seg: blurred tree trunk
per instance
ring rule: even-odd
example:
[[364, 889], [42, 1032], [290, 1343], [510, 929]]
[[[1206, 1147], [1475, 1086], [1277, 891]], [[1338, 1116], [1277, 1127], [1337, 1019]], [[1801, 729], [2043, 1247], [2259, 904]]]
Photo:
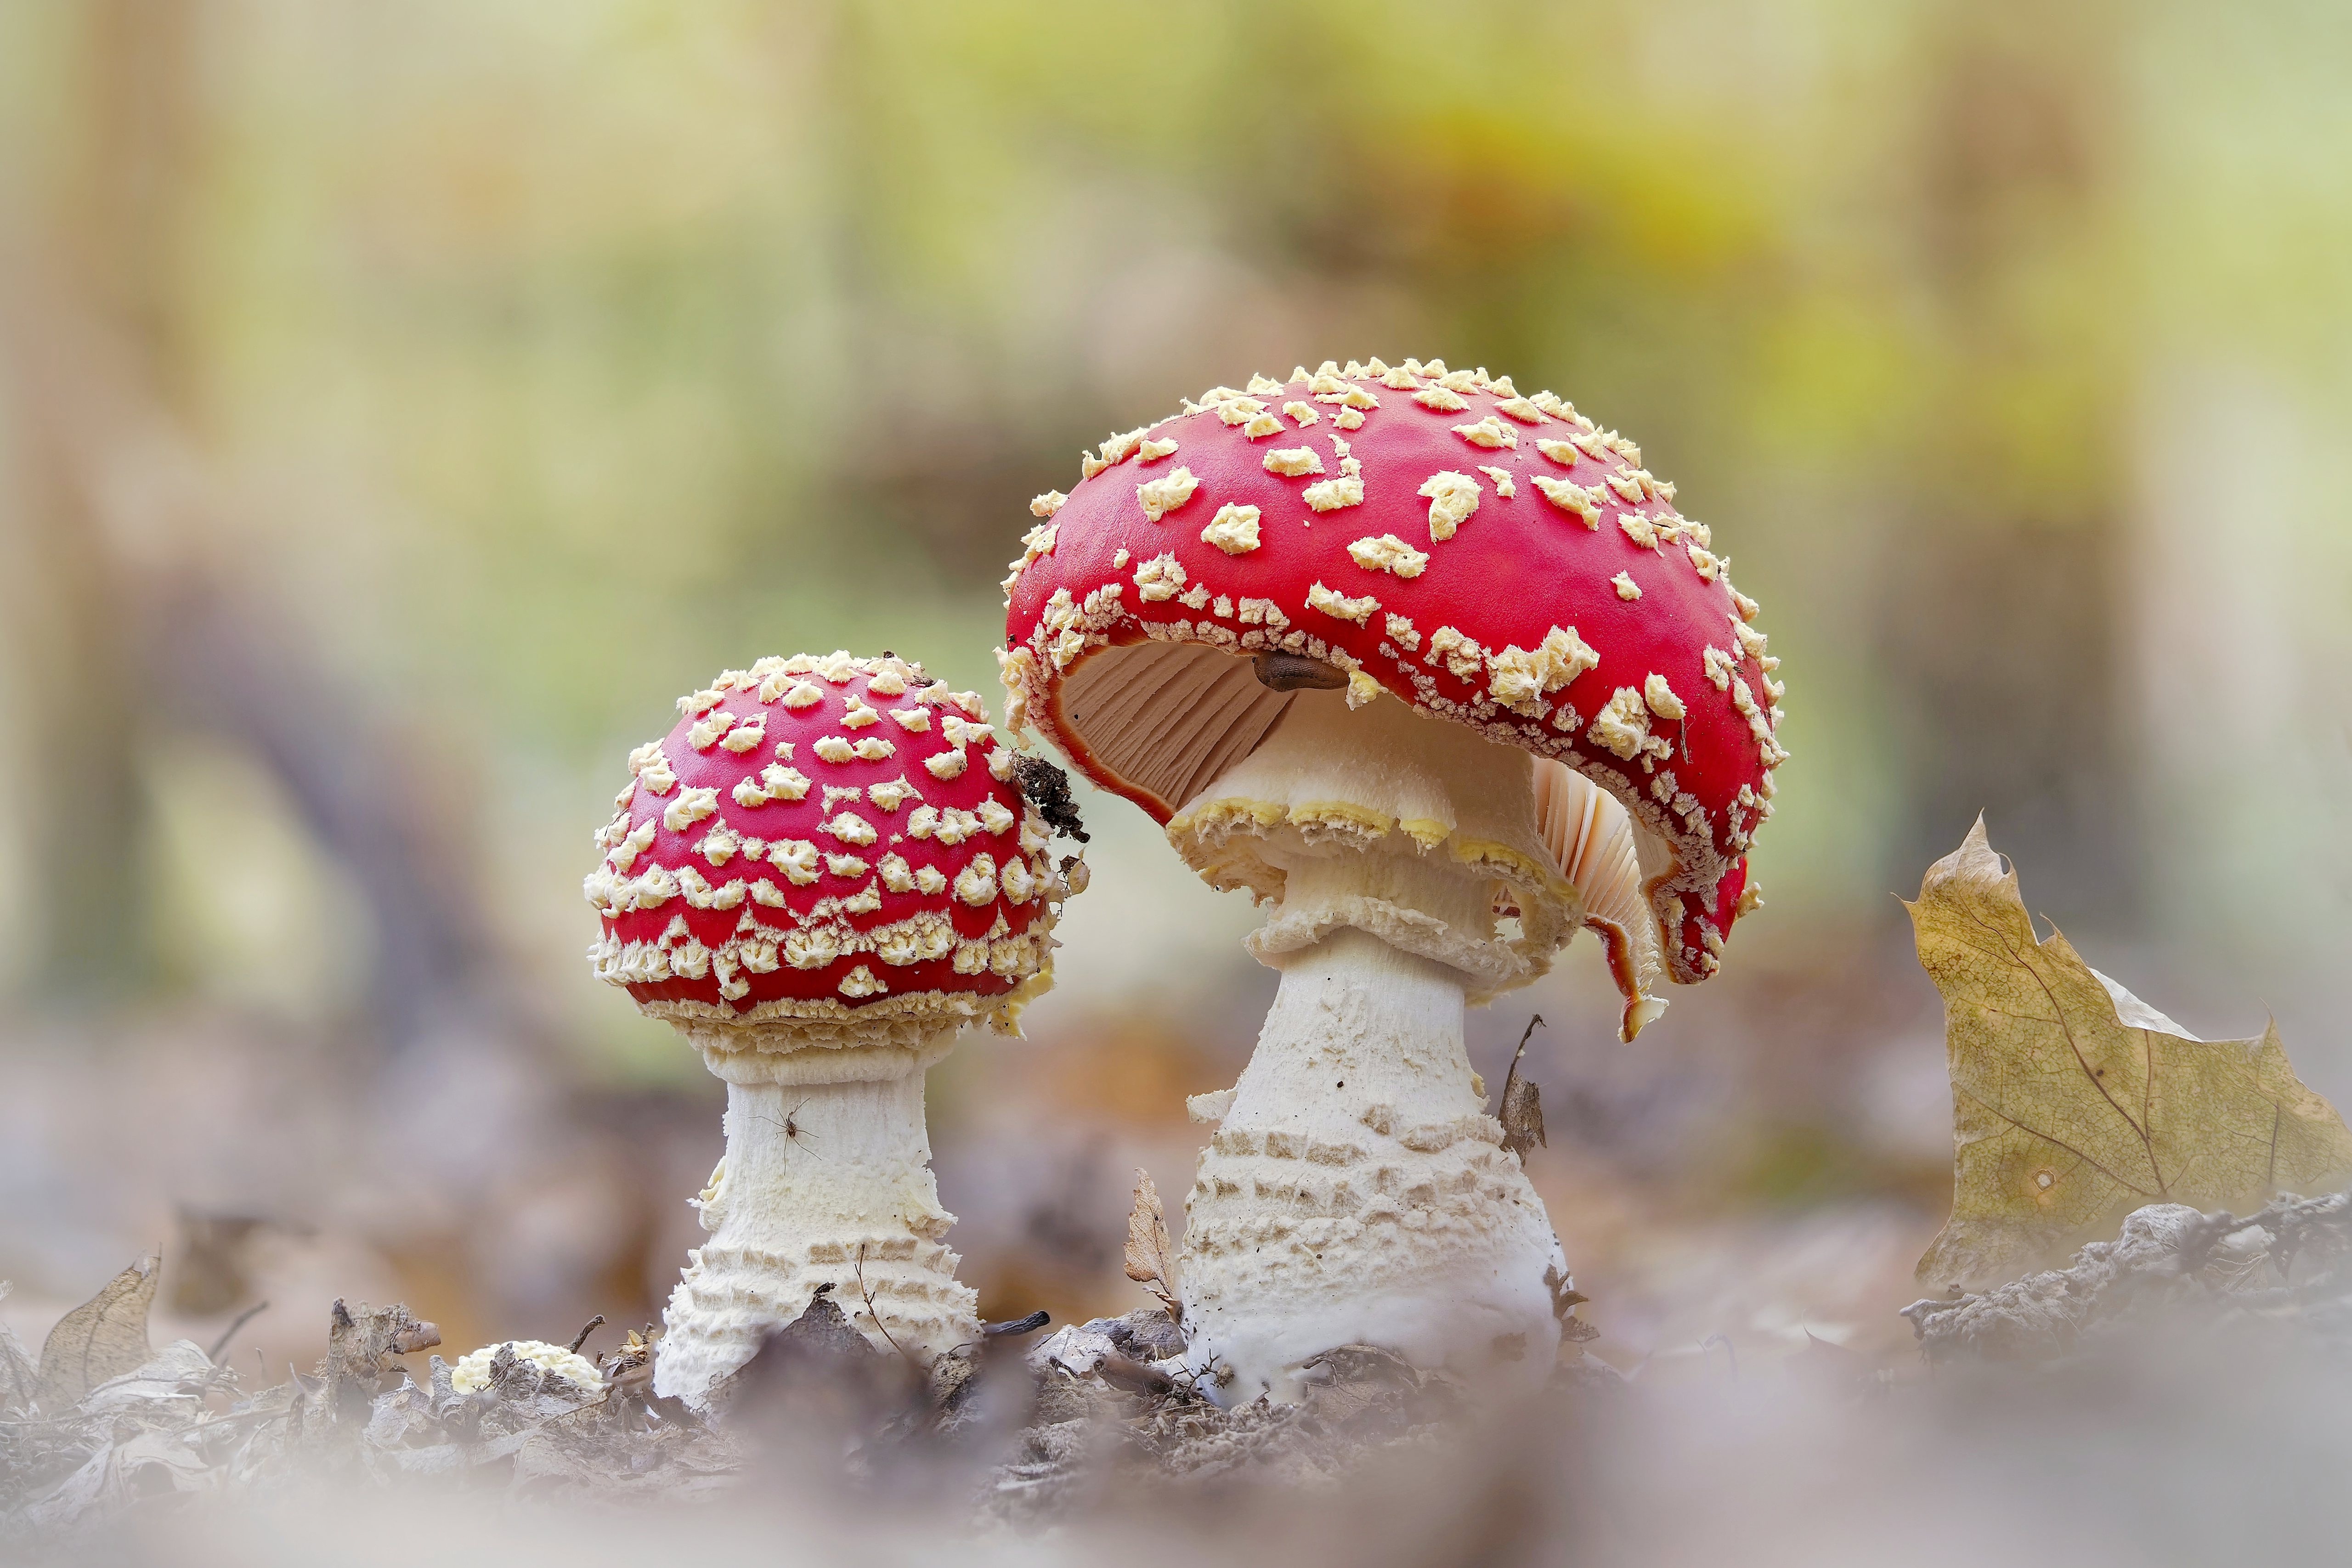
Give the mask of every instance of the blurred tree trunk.
[[451, 798], [423, 777], [440, 760], [401, 731], [397, 716], [334, 685], [300, 620], [268, 601], [268, 586], [243, 569], [227, 520], [238, 502], [188, 433], [201, 392], [188, 348], [186, 209], [203, 155], [198, 76], [204, 29], [221, 15], [193, 0], [88, 0], [80, 44], [86, 111], [52, 211], [17, 215], [17, 235], [54, 234], [49, 247], [18, 250], [0, 277], [15, 449], [24, 456], [22, 574], [9, 591], [7, 624], [24, 681], [37, 780], [35, 925], [44, 945], [33, 983], [52, 1000], [101, 1002], [134, 996], [152, 977], [140, 745], [174, 728], [209, 731], [243, 747], [278, 776], [318, 841], [355, 876], [374, 916], [371, 1018], [394, 1045], [425, 1028], [434, 1010], [478, 1007], [484, 933], [462, 821], [431, 808]]
[[[144, 824], [128, 692], [135, 689], [136, 669], [114, 603], [117, 580], [98, 526], [49, 443], [21, 438], [12, 444], [22, 462], [18, 486], [21, 570], [6, 589], [5, 616], [24, 706], [22, 744], [28, 754], [26, 851], [34, 869], [30, 926], [38, 951], [30, 975], [37, 990], [56, 999], [89, 998], [142, 983], [151, 973], [151, 942], [137, 883]], [[20, 404], [32, 392], [20, 385], [10, 401]]]
[[2076, 915], [2125, 929], [2136, 924], [2139, 849], [2128, 775], [2130, 705], [2117, 670], [2126, 600], [2126, 468], [2120, 450], [2132, 378], [2104, 327], [2122, 315], [2105, 296], [2118, 287], [2108, 207], [2117, 89], [2113, 71], [2125, 22], [2104, 5], [2055, 10], [2023, 0], [1952, 0], [1925, 31], [1931, 87], [1923, 102], [1916, 249], [1943, 370], [1911, 465], [1916, 499], [1889, 541], [1885, 643], [1897, 687], [1921, 699], [1905, 721], [1907, 820], [1900, 863], [1922, 867], [1954, 845], [1979, 810], [2042, 890]]
[[[58, 999], [94, 999], [136, 988], [151, 977], [152, 943], [139, 879], [146, 827], [132, 722], [141, 674], [122, 563], [90, 494], [52, 430], [21, 440], [26, 571], [10, 605], [34, 747], [47, 781], [37, 789], [43, 822], [28, 846], [37, 865], [36, 932], [44, 948], [34, 973], [37, 988]], [[89, 0], [78, 64], [84, 122], [68, 128], [77, 156], [63, 172], [51, 220], [18, 224], [58, 235], [54, 266], [72, 277], [92, 305], [113, 319], [153, 377], [173, 359], [171, 292], [181, 236], [181, 200], [193, 139], [192, 59], [199, 6], [173, 0]], [[60, 418], [53, 384], [17, 387], [17, 413], [38, 426]], [[20, 261], [19, 287], [44, 264]], [[20, 297], [16, 310], [36, 313], [41, 306]]]

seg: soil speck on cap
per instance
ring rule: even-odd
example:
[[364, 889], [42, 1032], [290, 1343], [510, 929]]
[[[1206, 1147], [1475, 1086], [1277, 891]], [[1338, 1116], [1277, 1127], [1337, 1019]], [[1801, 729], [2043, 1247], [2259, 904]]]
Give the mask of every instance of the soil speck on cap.
[[1090, 841], [1070, 791], [1066, 771], [1041, 758], [1024, 756], [1015, 758], [1013, 768], [1016, 785], [1024, 798], [1036, 806], [1045, 821], [1055, 831], [1081, 842]]

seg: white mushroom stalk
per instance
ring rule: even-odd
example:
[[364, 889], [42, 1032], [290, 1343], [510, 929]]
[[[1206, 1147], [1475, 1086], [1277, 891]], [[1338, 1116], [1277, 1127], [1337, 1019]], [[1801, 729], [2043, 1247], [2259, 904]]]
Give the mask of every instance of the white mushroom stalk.
[[[1189, 1199], [1181, 1274], [1191, 1366], [1223, 1401], [1297, 1398], [1304, 1363], [1343, 1343], [1372, 1343], [1482, 1378], [1538, 1383], [1548, 1374], [1560, 1339], [1556, 1303], [1570, 1287], [1568, 1266], [1540, 1202], [1485, 1103], [1463, 1043], [1465, 1005], [1537, 974], [1580, 913], [1539, 833], [1528, 757], [1386, 702], [1351, 715], [1339, 692], [1303, 692], [1254, 753], [1217, 779], [1170, 822], [1171, 839], [1213, 883], [1250, 884], [1278, 903], [1250, 946], [1283, 977], [1251, 1061], [1233, 1090], [1198, 1099], [1195, 1113], [1221, 1121]], [[1493, 911], [1502, 888], [1521, 910], [1522, 934], [1507, 941]]]
[[656, 1390], [698, 1404], [755, 1354], [767, 1333], [797, 1318], [826, 1286], [854, 1324], [921, 1361], [974, 1338], [978, 1328], [975, 1293], [955, 1279], [958, 1256], [943, 1244], [954, 1218], [939, 1202], [925, 1119], [924, 1073], [954, 1045], [955, 1026], [905, 1029], [897, 1041], [843, 1048], [810, 1043], [790, 1032], [730, 1025], [693, 1032], [709, 1069], [728, 1083], [725, 1155], [697, 1206], [712, 1239], [692, 1252], [665, 1314], [667, 1335], [656, 1368]]

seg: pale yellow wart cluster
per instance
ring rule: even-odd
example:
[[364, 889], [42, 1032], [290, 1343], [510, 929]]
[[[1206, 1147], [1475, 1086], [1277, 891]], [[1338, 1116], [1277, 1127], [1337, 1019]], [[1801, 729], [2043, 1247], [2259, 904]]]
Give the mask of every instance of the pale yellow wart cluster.
[[[1013, 752], [997, 741], [978, 694], [950, 691], [898, 658], [864, 661], [842, 653], [764, 658], [678, 700], [689, 747], [746, 754], [766, 744], [766, 716], [740, 717], [720, 706], [731, 693], [751, 692], [759, 703], [805, 713], [861, 675], [868, 695], [904, 700], [878, 711], [856, 694], [844, 694], [837, 734], [813, 743], [814, 779], [793, 765], [794, 742], [776, 741], [771, 763], [732, 788], [733, 803], [748, 810], [805, 800], [815, 789], [824, 812], [812, 838], [752, 835], [717, 821], [692, 846], [710, 866], [743, 872], [714, 882], [695, 866], [637, 865], [655, 841], [655, 818], [629, 826], [638, 789], [666, 800], [659, 824], [685, 833], [719, 814], [714, 789], [682, 787], [660, 739], [630, 754], [630, 780], [615, 799], [615, 815], [594, 837], [604, 858], [583, 889], [605, 921], [677, 902], [697, 910], [742, 910], [732, 934], [716, 947], [697, 939], [679, 912], [656, 939], [623, 941], [609, 928], [588, 953], [597, 977], [620, 986], [714, 977], [728, 1002], [749, 994], [751, 975], [824, 967], [846, 956], [869, 955], [837, 985], [845, 1001], [778, 998], [742, 1010], [692, 999], [640, 1002], [653, 1015], [750, 1023], [770, 1019], [838, 1019], [856, 1002], [861, 1012], [992, 1014], [1009, 1029], [1023, 1004], [1048, 981], [1055, 906], [1070, 890], [1046, 857], [1047, 828], [1033, 806], [1018, 816], [993, 798], [971, 810], [923, 804], [921, 780], [907, 774], [860, 788], [822, 782], [829, 767], [893, 758], [896, 745], [876, 732], [885, 719], [905, 735], [938, 731], [948, 748], [926, 758], [920, 772], [939, 781], [961, 777], [975, 755], [998, 780], [1011, 778]], [[961, 938], [945, 914], [929, 910], [862, 930], [852, 919], [880, 910], [883, 892], [950, 894], [971, 905], [1038, 904], [1027, 928], [1015, 934], [1002, 910], [983, 937]], [[919, 993], [869, 1001], [892, 990], [890, 971], [943, 958], [961, 975], [991, 974], [1025, 983], [1010, 994], [988, 998]], [[953, 847], [973, 839], [991, 843], [951, 880], [935, 865], [914, 865], [893, 846], [926, 841]], [[820, 895], [799, 906], [786, 890], [821, 887]]]
[[490, 1386], [493, 1362], [500, 1349], [510, 1350], [517, 1360], [534, 1364], [546, 1374], [568, 1380], [588, 1394], [603, 1391], [605, 1380], [594, 1363], [562, 1346], [535, 1340], [505, 1342], [479, 1348], [460, 1358], [451, 1369], [451, 1387], [459, 1394], [470, 1394]]

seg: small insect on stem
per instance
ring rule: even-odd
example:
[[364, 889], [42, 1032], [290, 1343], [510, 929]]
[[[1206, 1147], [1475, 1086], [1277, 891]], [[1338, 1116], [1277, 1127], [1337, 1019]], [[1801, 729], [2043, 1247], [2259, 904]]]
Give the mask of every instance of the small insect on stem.
[[787, 1142], [816, 1157], [824, 1157], [814, 1153], [813, 1137], [801, 1127], [797, 1120], [799, 1112], [809, 1103], [805, 1099], [786, 1113], [781, 1123], [772, 1117], [756, 1118], [765, 1124], [776, 1127], [782, 1132]]

